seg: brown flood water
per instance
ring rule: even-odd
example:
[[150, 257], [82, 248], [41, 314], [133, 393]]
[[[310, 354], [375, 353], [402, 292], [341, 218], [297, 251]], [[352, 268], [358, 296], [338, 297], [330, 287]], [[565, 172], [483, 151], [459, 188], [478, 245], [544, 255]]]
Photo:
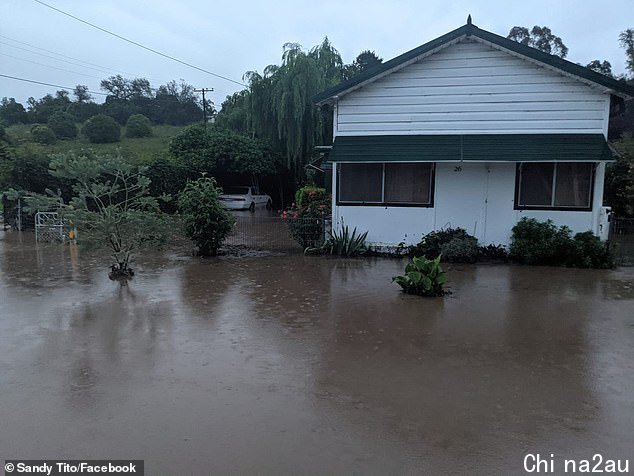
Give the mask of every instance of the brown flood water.
[[630, 472], [634, 463], [634, 268], [606, 271], [485, 265], [450, 267], [448, 273], [453, 294], [441, 300], [403, 295], [389, 279], [402, 271], [404, 261], [385, 259], [340, 260], [298, 255], [201, 260], [177, 253], [161, 253], [138, 260], [136, 279], [125, 289], [108, 280], [102, 262], [64, 246], [35, 247], [32, 234], [0, 233], [0, 455], [5, 458], [144, 459], [148, 474], [260, 473], [431, 474], [522, 474], [525, 454], [555, 455], [555, 465], [564, 458], [588, 458], [599, 452], [606, 458], [630, 458]]

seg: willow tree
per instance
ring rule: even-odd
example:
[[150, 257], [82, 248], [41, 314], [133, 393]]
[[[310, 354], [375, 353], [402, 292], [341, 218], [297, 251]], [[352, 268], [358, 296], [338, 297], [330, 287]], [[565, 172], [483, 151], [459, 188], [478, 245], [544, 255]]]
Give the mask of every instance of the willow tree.
[[332, 127], [332, 120], [328, 112], [316, 108], [312, 102], [312, 98], [321, 91], [340, 82], [342, 78], [343, 63], [339, 53], [326, 37], [322, 43], [309, 51], [304, 51], [298, 43], [288, 43], [284, 45], [281, 65], [269, 65], [262, 74], [252, 71], [244, 75], [249, 84], [249, 90], [247, 112], [247, 128], [255, 136], [268, 139], [282, 154], [286, 159], [286, 166], [297, 177], [303, 174], [303, 167], [314, 153], [314, 146], [331, 141]]

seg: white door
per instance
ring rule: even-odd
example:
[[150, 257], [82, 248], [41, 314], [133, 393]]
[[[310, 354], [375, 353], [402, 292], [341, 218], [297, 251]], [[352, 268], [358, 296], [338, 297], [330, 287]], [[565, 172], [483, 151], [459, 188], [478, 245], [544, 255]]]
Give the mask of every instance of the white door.
[[484, 163], [462, 163], [438, 163], [436, 167], [435, 210], [435, 228], [463, 228], [470, 234], [475, 236], [482, 242], [485, 236], [486, 196], [487, 168]]

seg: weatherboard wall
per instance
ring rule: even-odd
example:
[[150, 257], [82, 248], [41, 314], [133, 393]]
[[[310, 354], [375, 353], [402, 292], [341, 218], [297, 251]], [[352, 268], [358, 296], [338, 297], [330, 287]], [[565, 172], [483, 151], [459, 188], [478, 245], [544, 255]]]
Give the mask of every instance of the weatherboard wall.
[[464, 40], [339, 98], [335, 111], [334, 132], [336, 136], [351, 135], [464, 134], [516, 134], [561, 133], [606, 134], [610, 97], [597, 88], [475, 40]]
[[600, 235], [599, 214], [603, 194], [604, 164], [598, 164], [595, 176], [594, 193], [591, 211], [541, 210], [516, 210], [514, 206], [516, 163], [457, 163], [436, 163], [433, 207], [414, 207], [337, 205], [336, 163], [333, 168], [333, 226], [337, 227], [344, 224], [361, 232], [368, 231], [367, 243], [377, 246], [395, 246], [402, 242], [409, 245], [418, 243], [423, 235], [435, 230], [451, 227], [462, 227], [484, 244], [509, 244], [512, 227], [523, 217], [535, 218], [541, 220], [551, 219], [557, 226], [566, 225], [576, 232], [592, 231]]

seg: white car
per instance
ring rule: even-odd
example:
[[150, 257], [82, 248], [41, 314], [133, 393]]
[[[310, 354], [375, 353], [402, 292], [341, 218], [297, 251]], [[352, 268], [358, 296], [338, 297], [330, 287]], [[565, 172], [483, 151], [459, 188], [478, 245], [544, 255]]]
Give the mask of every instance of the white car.
[[250, 210], [251, 212], [255, 211], [255, 208], [261, 206], [270, 209], [272, 205], [272, 200], [270, 196], [265, 194], [261, 194], [257, 188], [253, 186], [237, 186], [235, 187], [227, 187], [220, 196], [220, 200], [225, 207], [232, 210]]

